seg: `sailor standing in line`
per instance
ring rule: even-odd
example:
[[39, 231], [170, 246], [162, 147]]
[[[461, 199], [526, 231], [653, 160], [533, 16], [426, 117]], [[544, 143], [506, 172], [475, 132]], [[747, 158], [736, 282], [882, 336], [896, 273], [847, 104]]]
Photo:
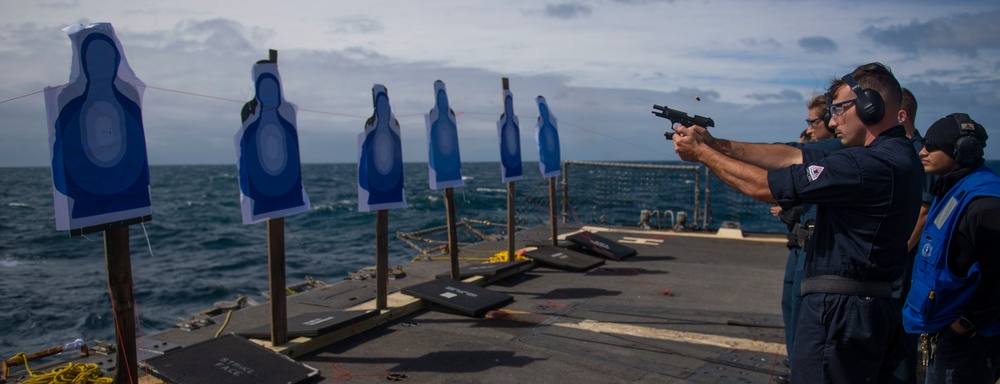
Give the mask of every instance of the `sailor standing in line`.
[[784, 208], [804, 203], [816, 204], [817, 225], [807, 250], [802, 288], [802, 304], [796, 327], [791, 376], [792, 383], [836, 383], [891, 382], [897, 365], [899, 342], [903, 336], [901, 299], [893, 296], [892, 283], [900, 278], [907, 251], [906, 242], [916, 221], [920, 199], [920, 192], [915, 187], [922, 176], [920, 162], [897, 119], [901, 96], [899, 83], [889, 69], [880, 63], [870, 63], [859, 67], [830, 86], [832, 124], [846, 148], [835, 152], [823, 152], [780, 145], [764, 148], [715, 139], [704, 127], [675, 127], [674, 148], [683, 160], [703, 162], [722, 180], [735, 189], [760, 201], [778, 203]]
[[921, 334], [921, 349], [925, 351], [925, 362], [929, 363], [925, 383], [995, 383], [1000, 365], [1000, 267], [1000, 194], [1000, 178], [984, 164], [983, 151], [988, 137], [985, 129], [964, 113], [956, 113], [940, 119], [928, 129], [920, 156], [926, 173], [941, 176], [932, 190], [934, 197], [917, 251], [909, 293], [904, 308], [904, 326], [908, 332]]
[[[801, 204], [784, 211], [780, 206], [772, 207], [772, 212], [777, 211], [780, 219], [788, 225], [787, 241], [786, 246], [789, 250], [783, 285], [781, 303], [783, 321], [785, 328], [786, 349], [788, 356], [792, 356], [796, 323], [801, 303], [800, 289], [805, 259], [805, 249], [809, 235], [815, 223], [816, 210], [812, 204]], [[845, 148], [840, 139], [835, 137], [835, 130], [829, 127], [830, 116], [824, 94], [814, 97], [807, 105], [808, 109], [807, 128], [806, 132], [813, 140], [805, 144], [787, 143], [794, 147], [820, 150], [830, 152]]]

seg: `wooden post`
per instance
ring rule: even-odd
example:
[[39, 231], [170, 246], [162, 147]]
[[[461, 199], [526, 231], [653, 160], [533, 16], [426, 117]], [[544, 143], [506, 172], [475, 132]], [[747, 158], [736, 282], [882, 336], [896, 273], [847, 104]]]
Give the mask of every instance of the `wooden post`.
[[[515, 194], [516, 190], [514, 182], [512, 181], [507, 183], [507, 220], [508, 242], [508, 260], [512, 261], [516, 258], [515, 251], [515, 199]], [[502, 90], [509, 90], [509, 80], [505, 76], [502, 80]]]
[[284, 218], [276, 218], [267, 220], [268, 252], [269, 284], [271, 319], [271, 341], [273, 346], [284, 344], [288, 341], [287, 326], [285, 245], [284, 236]]
[[387, 299], [388, 295], [388, 210], [378, 210], [376, 218], [376, 276], [377, 280], [376, 301], [376, 310], [382, 310], [387, 309], [388, 305]]
[[558, 235], [557, 213], [556, 192], [556, 177], [550, 177], [549, 180], [550, 215], [551, 227], [552, 245], [557, 247], [558, 241], [557, 237]]
[[568, 206], [569, 202], [568, 195], [568, 170], [569, 164], [564, 162], [562, 166], [562, 173], [561, 171], [562, 179], [562, 222], [565, 223], [567, 222], [568, 214]]
[[451, 188], [445, 188], [445, 202], [448, 237], [448, 246], [451, 264], [451, 278], [455, 280], [460, 280], [459, 272], [458, 247], [456, 224], [456, 214], [453, 189]]
[[136, 351], [136, 326], [135, 322], [133, 281], [130, 257], [129, 232], [127, 224], [104, 229], [104, 240], [108, 278], [114, 319], [116, 320], [117, 343], [116, 366], [114, 377], [114, 383], [132, 383], [138, 381], [138, 375]]
[[[286, 265], [284, 231], [284, 217], [267, 220], [268, 249], [268, 260], [271, 322], [270, 328], [272, 346], [278, 346], [288, 342], [287, 321], [286, 279]], [[269, 62], [278, 63], [277, 50], [269, 49]]]
[[515, 196], [516, 190], [514, 182], [507, 182], [507, 220], [508, 242], [508, 257], [511, 262], [515, 259], [515, 232], [516, 228], [515, 223]]

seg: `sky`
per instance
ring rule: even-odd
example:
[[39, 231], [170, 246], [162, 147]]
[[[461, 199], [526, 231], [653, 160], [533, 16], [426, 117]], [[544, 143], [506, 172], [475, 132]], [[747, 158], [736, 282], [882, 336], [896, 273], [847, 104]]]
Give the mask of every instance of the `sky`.
[[426, 129], [423, 117], [434, 105], [433, 81], [444, 80], [457, 119], [462, 161], [500, 161], [496, 122], [503, 109], [501, 78], [508, 77], [520, 126], [523, 161], [538, 160], [532, 131], [539, 113], [534, 98], [542, 94], [559, 122], [562, 160], [635, 161], [678, 160], [671, 143], [662, 138], [670, 123], [651, 114], [653, 103], [715, 119], [714, 136], [757, 143], [794, 141], [805, 127], [806, 101], [824, 91], [831, 81], [870, 61], [889, 65], [903, 86], [912, 90], [919, 104], [916, 125], [922, 132], [938, 119], [956, 111], [968, 113], [994, 137], [986, 148], [986, 159], [1000, 159], [1000, 81], [1000, 3], [993, 1], [896, 1], [682, 0], [334, 1], [145, 1], [0, 0], [0, 167], [49, 165], [50, 158], [43, 94], [34, 92], [69, 81], [71, 45], [62, 28], [77, 23], [111, 22], [134, 72], [148, 85], [142, 107], [149, 164], [236, 164], [233, 136], [240, 128], [239, 111], [252, 96], [251, 66], [276, 48], [286, 101], [299, 105], [297, 126], [302, 163], [356, 163], [357, 137], [373, 110], [371, 91], [374, 84], [385, 84], [401, 129], [404, 162], [427, 162]]

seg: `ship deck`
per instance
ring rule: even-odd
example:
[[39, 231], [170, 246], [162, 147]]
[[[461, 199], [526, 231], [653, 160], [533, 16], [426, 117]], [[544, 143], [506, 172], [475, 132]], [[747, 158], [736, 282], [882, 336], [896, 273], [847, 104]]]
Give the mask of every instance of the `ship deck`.
[[[390, 379], [416, 383], [534, 383], [538, 382], [665, 383], [770, 383], [787, 372], [779, 301], [787, 252], [783, 237], [751, 236], [735, 239], [702, 234], [584, 227], [611, 240], [624, 240], [639, 253], [620, 261], [611, 260], [586, 272], [571, 272], [531, 263], [515, 273], [490, 280], [476, 277], [465, 280], [514, 297], [513, 302], [477, 318], [400, 293], [400, 289], [434, 279], [436, 275], [450, 271], [449, 261], [413, 261], [402, 266], [406, 277], [390, 281], [389, 308], [336, 331], [314, 338], [300, 337], [272, 349], [320, 372], [311, 382], [384, 382]], [[288, 316], [327, 310], [375, 310], [375, 280], [346, 281], [286, 297]], [[188, 346], [214, 337], [225, 322], [224, 333], [235, 333], [270, 323], [268, 304], [234, 311], [227, 324], [224, 313], [216, 316], [212, 325], [191, 331], [174, 329], [140, 339], [140, 348], [149, 350], [151, 344]], [[517, 248], [551, 242], [547, 226], [517, 232]], [[506, 239], [481, 243], [463, 249], [459, 257], [481, 257], [506, 248]], [[580, 231], [580, 227], [559, 229], [563, 234]], [[146, 375], [142, 382], [160, 382]], [[256, 343], [271, 347], [268, 341], [260, 340]]]

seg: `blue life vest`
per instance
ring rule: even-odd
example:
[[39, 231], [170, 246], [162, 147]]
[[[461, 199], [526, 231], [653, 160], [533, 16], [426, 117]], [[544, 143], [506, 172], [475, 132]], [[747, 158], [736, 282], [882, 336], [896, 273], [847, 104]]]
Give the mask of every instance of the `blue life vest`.
[[[907, 333], [932, 333], [937, 332], [960, 317], [969, 300], [977, 288], [980, 279], [979, 262], [974, 263], [965, 276], [957, 276], [948, 269], [949, 250], [955, 228], [962, 213], [969, 202], [980, 196], [1000, 196], [1000, 178], [986, 166], [982, 166], [963, 178], [942, 197], [935, 198], [930, 209], [915, 261], [912, 277], [912, 284], [903, 311], [903, 323]], [[992, 321], [987, 324], [979, 324], [977, 333], [987, 336], [1000, 334], [1000, 321]]]

